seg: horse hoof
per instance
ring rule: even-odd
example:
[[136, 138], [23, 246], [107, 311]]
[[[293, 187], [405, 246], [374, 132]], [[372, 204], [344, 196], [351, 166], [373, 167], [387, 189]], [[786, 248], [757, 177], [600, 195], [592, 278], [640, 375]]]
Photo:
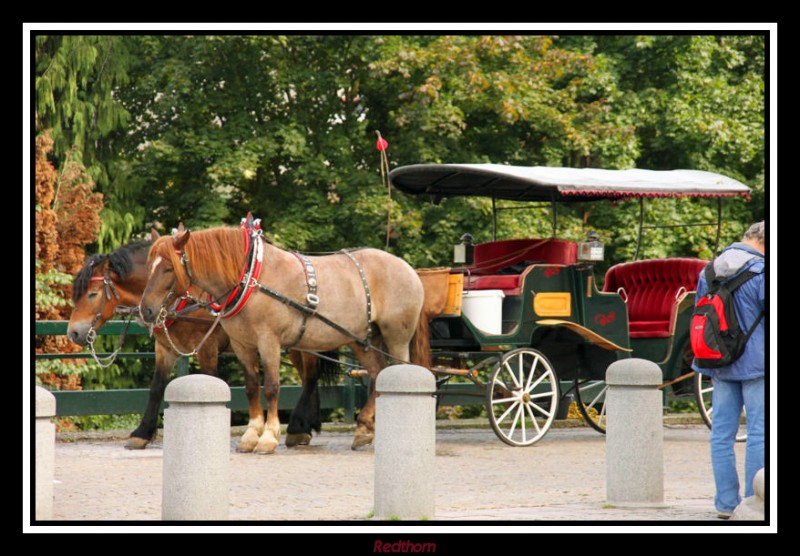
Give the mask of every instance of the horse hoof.
[[312, 438], [311, 434], [307, 433], [293, 433], [286, 436], [285, 445], [288, 447], [292, 447], [304, 445], [309, 445]]
[[124, 448], [131, 450], [138, 450], [145, 449], [149, 442], [149, 440], [138, 437], [130, 437], [126, 443]]
[[268, 441], [260, 441], [256, 447], [254, 452], [258, 454], [270, 454], [274, 453], [277, 447], [278, 441], [270, 440]]
[[240, 441], [237, 446], [236, 449], [237, 452], [245, 453], [249, 453], [254, 451], [256, 444], [255, 442], [250, 442]]
[[259, 441], [259, 436], [254, 429], [248, 428], [243, 435], [240, 440], [236, 448], [238, 452], [242, 452], [247, 453], [253, 452], [257, 445]]
[[353, 450], [369, 445], [373, 442], [374, 437], [374, 433], [361, 433], [355, 435], [351, 448]]

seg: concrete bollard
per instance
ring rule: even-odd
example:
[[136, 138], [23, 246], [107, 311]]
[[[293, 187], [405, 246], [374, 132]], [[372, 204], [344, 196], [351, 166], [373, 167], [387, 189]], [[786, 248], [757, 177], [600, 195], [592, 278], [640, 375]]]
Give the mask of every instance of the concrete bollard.
[[52, 419], [56, 414], [56, 400], [52, 393], [40, 386], [36, 386], [35, 397], [35, 520], [49, 520], [53, 519], [54, 477], [55, 426]]
[[663, 421], [662, 394], [658, 387], [662, 382], [662, 373], [657, 364], [647, 360], [633, 358], [614, 362], [608, 368], [606, 374], [607, 391], [605, 400], [607, 419], [606, 446], [606, 472], [607, 502], [612, 506], [645, 507], [664, 507]]
[[763, 521], [765, 518], [765, 471], [762, 467], [753, 478], [753, 496], [744, 498], [738, 506], [734, 510], [730, 520], [735, 521], [741, 520], [746, 521]]
[[374, 498], [376, 519], [418, 519], [433, 518], [435, 509], [434, 492], [435, 468], [435, 379], [430, 371], [420, 366], [404, 364], [391, 366], [381, 370], [375, 385], [379, 395], [376, 401], [375, 464]]
[[226, 520], [229, 514], [230, 451], [231, 442], [230, 429], [230, 410], [225, 404], [231, 400], [230, 388], [225, 382], [215, 377], [197, 374], [175, 378], [165, 389], [165, 401], [169, 404], [164, 413], [162, 512], [162, 520]]

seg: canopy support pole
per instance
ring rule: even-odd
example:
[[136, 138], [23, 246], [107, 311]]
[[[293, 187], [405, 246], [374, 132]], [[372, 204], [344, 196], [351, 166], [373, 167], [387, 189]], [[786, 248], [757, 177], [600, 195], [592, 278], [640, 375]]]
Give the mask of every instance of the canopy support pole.
[[721, 233], [722, 215], [722, 198], [718, 196], [717, 201], [717, 227], [714, 250], [715, 256], [719, 254], [719, 245]]
[[497, 217], [496, 200], [493, 194], [491, 198], [492, 202], [492, 240], [496, 242], [497, 221]]
[[640, 212], [639, 217], [639, 229], [638, 233], [636, 249], [634, 257], [634, 261], [639, 259], [639, 254], [642, 240], [643, 230], [644, 208], [644, 197], [639, 197]]

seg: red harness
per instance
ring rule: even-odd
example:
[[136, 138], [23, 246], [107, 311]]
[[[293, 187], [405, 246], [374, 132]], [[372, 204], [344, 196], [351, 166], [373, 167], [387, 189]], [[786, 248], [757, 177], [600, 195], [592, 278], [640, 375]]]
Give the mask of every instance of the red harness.
[[263, 261], [262, 257], [263, 247], [260, 241], [261, 230], [259, 220], [253, 220], [249, 212], [247, 217], [243, 219], [240, 226], [243, 232], [245, 244], [245, 252], [249, 254], [249, 260], [245, 261], [245, 265], [240, 274], [238, 283], [226, 300], [224, 304], [217, 304], [213, 302], [210, 294], [208, 294], [209, 306], [212, 310], [218, 313], [227, 309], [233, 304], [233, 308], [229, 313], [223, 314], [221, 318], [229, 318], [235, 315], [243, 309], [250, 297], [259, 278]]

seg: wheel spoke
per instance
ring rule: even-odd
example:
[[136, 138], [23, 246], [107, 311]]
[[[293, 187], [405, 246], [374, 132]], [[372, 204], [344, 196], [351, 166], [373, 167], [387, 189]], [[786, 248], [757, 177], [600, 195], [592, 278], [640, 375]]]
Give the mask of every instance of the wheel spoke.
[[506, 391], [510, 393], [513, 389], [514, 388], [509, 388], [505, 382], [501, 380], [499, 376], [494, 378], [493, 385], [498, 385]]
[[513, 437], [515, 429], [520, 417], [520, 413], [522, 412], [522, 405], [520, 404], [517, 411], [511, 426], [508, 436], [511, 440]]
[[552, 412], [548, 412], [542, 407], [536, 404], [532, 403], [531, 402], [530, 406], [535, 409], [543, 415], [548, 418], [550, 418], [552, 414]]
[[500, 417], [496, 419], [497, 424], [500, 425], [500, 424], [508, 415], [519, 403], [519, 401], [515, 401], [514, 403], [509, 406], [506, 410]]
[[535, 357], [533, 361], [529, 370], [529, 375], [527, 383], [525, 387], [525, 392], [530, 392], [531, 388], [531, 383], [536, 373], [536, 367], [538, 366], [539, 358]]
[[605, 427], [606, 419], [606, 407], [604, 403], [598, 415], [597, 419], [597, 423], [602, 426]]
[[530, 392], [544, 380], [550, 377], [552, 373], [549, 371], [543, 374], [536, 380], [537, 381], [525, 389], [525, 392]]
[[592, 400], [589, 404], [586, 404], [587, 409], [592, 408], [597, 404], [600, 399], [605, 393], [607, 389], [607, 387], [605, 387], [601, 389], [601, 390]]
[[551, 397], [553, 395], [552, 392], [541, 392], [539, 393], [530, 395], [531, 400], [535, 399]]
[[541, 429], [534, 415], [530, 406], [530, 404], [526, 404], [525, 406], [526, 410], [530, 416], [534, 426], [537, 432], [537, 435], [541, 434]]
[[510, 402], [519, 402], [519, 398], [517, 397], [512, 397], [508, 398], [496, 399], [492, 401], [492, 404], [502, 404]]
[[503, 364], [507, 370], [511, 377], [514, 383], [516, 388], [521, 388], [521, 384], [517, 381], [517, 378], [514, 373], [507, 361]]

